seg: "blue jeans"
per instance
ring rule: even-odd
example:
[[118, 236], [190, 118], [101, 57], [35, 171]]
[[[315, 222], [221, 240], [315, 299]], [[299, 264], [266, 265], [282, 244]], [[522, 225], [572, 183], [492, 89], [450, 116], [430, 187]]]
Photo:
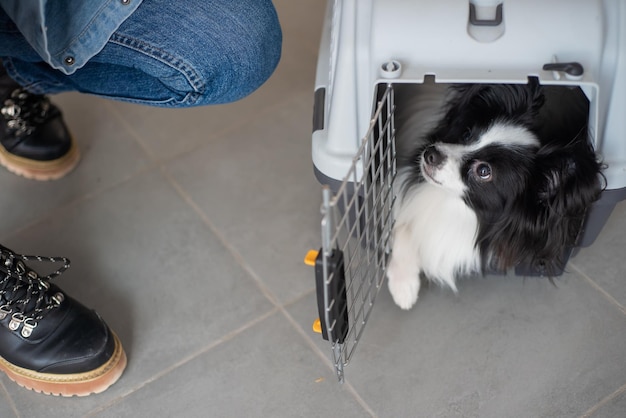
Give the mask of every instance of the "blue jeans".
[[270, 0], [188, 0], [177, 2], [161, 0], [145, 0], [111, 37], [102, 51], [96, 55], [82, 68], [70, 75], [51, 69], [16, 31], [9, 37], [11, 23], [0, 8], [0, 57], [5, 68], [12, 77], [31, 92], [39, 94], [50, 94], [71, 91], [87, 93], [118, 100], [163, 107], [183, 107], [232, 102], [248, 95], [266, 81], [275, 69], [281, 54], [282, 34], [275, 10]]

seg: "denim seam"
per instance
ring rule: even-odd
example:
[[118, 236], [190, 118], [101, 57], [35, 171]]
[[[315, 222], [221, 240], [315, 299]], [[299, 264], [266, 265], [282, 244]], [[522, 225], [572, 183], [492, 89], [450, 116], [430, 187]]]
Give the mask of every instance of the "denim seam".
[[118, 33], [114, 33], [109, 40], [112, 43], [138, 51], [167, 65], [177, 70], [183, 75], [194, 91], [187, 96], [190, 105], [197, 102], [201, 95], [205, 91], [206, 86], [201, 76], [182, 58], [174, 56], [163, 50], [141, 40], [121, 35]]
[[98, 18], [102, 13], [102, 12], [107, 6], [107, 4], [103, 4], [96, 12], [94, 16], [82, 30], [69, 40], [62, 47], [59, 51], [49, 51], [50, 56], [57, 57], [66, 55], [68, 50], [72, 50], [74, 46], [80, 39], [82, 37], [91, 30], [93, 26], [96, 22]]
[[50, 81], [43, 82], [41, 81], [36, 81], [32, 82], [28, 79], [24, 78], [14, 65], [12, 57], [6, 57], [2, 59], [2, 64], [7, 72], [14, 81], [31, 93], [36, 94], [45, 94], [45, 86], [53, 86], [58, 87], [62, 85], [61, 83]]

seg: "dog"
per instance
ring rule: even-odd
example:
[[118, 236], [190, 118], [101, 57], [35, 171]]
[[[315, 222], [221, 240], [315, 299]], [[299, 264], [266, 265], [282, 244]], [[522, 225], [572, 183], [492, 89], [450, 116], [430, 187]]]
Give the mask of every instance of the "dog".
[[[579, 87], [541, 86], [537, 80], [529, 79], [528, 84], [470, 84], [447, 86], [425, 86], [430, 93], [422, 96], [420, 105], [409, 90], [406, 107], [413, 114], [397, 116], [398, 172], [393, 186], [396, 197], [391, 245], [391, 256], [387, 269], [388, 287], [395, 303], [402, 309], [410, 309], [417, 302], [421, 275], [432, 281], [457, 291], [456, 281], [459, 277], [490, 272], [503, 272], [523, 262], [551, 277], [563, 267], [565, 255], [575, 246], [588, 208], [599, 196], [603, 187], [600, 161], [594, 151], [588, 130], [589, 101]], [[400, 91], [396, 96], [400, 113], [402, 96]]]

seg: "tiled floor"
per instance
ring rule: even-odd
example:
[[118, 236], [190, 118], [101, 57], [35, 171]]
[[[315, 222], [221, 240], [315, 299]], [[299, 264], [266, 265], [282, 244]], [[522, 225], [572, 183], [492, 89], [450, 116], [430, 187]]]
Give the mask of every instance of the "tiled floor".
[[395, 308], [385, 287], [380, 294], [368, 327], [352, 363], [346, 368], [347, 384], [339, 385], [330, 366], [330, 348], [309, 328], [316, 315], [313, 272], [301, 262], [306, 250], [319, 247], [319, 185], [313, 176], [310, 149], [313, 82], [324, 4], [317, 0], [277, 0], [285, 36], [284, 57], [273, 79], [250, 97], [232, 105], [173, 111], [121, 104], [75, 94], [56, 97], [83, 152], [83, 162], [71, 176], [53, 183], [36, 183], [0, 171], [0, 241], [23, 253], [69, 256], [74, 264], [58, 281], [63, 288], [84, 303], [97, 309], [120, 335], [129, 356], [129, 365], [122, 379], [102, 395], [67, 399], [43, 396], [17, 387], [5, 376], [0, 377], [0, 417], [469, 417], [621, 417], [626, 415], [626, 286], [623, 254], [626, 247], [626, 204], [618, 206], [595, 245], [579, 253], [555, 287], [543, 279], [490, 278], [462, 281], [458, 296], [434, 287], [424, 290], [417, 307], [408, 313]]

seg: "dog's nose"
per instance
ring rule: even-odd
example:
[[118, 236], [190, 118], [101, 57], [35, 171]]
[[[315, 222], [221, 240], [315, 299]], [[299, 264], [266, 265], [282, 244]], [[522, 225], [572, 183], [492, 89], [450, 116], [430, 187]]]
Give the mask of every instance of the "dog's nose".
[[431, 145], [425, 149], [423, 154], [423, 158], [426, 164], [432, 166], [439, 166], [443, 162], [445, 158], [443, 154], [439, 151], [437, 149], [434, 145]]

